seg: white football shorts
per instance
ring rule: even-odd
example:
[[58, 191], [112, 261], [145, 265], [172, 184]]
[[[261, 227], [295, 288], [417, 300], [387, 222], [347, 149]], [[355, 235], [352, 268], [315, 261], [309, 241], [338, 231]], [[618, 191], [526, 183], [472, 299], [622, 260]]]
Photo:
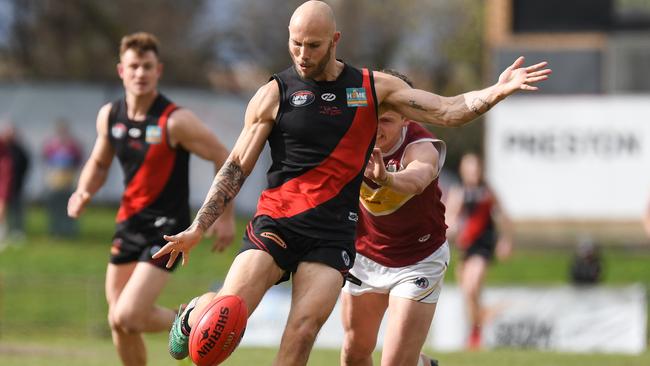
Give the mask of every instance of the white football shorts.
[[397, 268], [384, 266], [362, 255], [357, 253], [354, 265], [350, 273], [361, 281], [361, 285], [353, 284], [347, 280], [342, 290], [354, 296], [358, 296], [367, 293], [374, 293], [387, 294], [426, 303], [437, 303], [443, 282], [444, 276], [449, 264], [450, 254], [448, 242], [446, 242], [428, 257], [412, 265]]

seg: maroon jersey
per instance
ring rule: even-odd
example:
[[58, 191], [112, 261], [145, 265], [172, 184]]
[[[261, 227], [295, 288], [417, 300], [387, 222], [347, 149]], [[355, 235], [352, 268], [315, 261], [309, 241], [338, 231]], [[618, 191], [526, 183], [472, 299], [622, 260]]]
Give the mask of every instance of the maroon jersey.
[[159, 94], [150, 108], [144, 121], [132, 121], [128, 118], [126, 102], [123, 98], [112, 103], [109, 119], [109, 139], [123, 170], [125, 189], [116, 218], [119, 229], [132, 229], [139, 232], [158, 231], [162, 226], [181, 228], [189, 226], [189, 191], [188, 174], [189, 152], [180, 146], [173, 148], [169, 145], [167, 126], [168, 117], [178, 107], [163, 96]]
[[377, 106], [372, 73], [366, 69], [360, 70], [345, 64], [341, 73], [335, 81], [318, 81], [300, 78], [293, 66], [274, 76], [280, 90], [280, 105], [275, 125], [268, 138], [272, 160], [272, 164], [267, 174], [268, 187], [260, 196], [256, 216], [266, 215], [283, 227], [306, 237], [334, 240], [353, 240], [358, 219], [358, 197], [364, 169], [373, 147], [377, 128]]
[[[402, 267], [416, 263], [430, 255], [446, 241], [445, 208], [441, 201], [441, 192], [438, 186], [438, 178], [429, 184], [421, 194], [407, 194], [394, 191], [387, 187], [377, 185], [368, 178], [364, 178], [360, 195], [360, 219], [357, 231], [356, 247], [357, 252], [387, 267]], [[443, 142], [434, 138], [432, 134], [415, 122], [410, 122], [403, 130], [400, 144], [382, 158], [388, 172], [396, 172], [404, 168], [402, 162], [406, 148], [413, 143], [434, 143], [443, 146], [440, 152], [439, 169], [444, 162], [445, 151]]]

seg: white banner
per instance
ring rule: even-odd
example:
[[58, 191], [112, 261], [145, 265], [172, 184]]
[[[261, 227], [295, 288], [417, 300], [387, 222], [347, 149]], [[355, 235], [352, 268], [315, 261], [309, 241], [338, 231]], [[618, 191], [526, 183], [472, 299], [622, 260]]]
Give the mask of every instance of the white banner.
[[[487, 318], [482, 332], [485, 348], [503, 347], [524, 348], [572, 352], [604, 352], [637, 354], [644, 352], [646, 345], [646, 297], [644, 287], [639, 284], [621, 288], [610, 288], [600, 287], [586, 288], [564, 287], [542, 288], [488, 288], [484, 290], [483, 297]], [[267, 294], [249, 320], [242, 344], [246, 346], [278, 347], [291, 303], [290, 288], [276, 285]], [[444, 286], [428, 339], [428, 345], [437, 351], [456, 351], [464, 349], [469, 328], [460, 291], [456, 286]], [[321, 331], [314, 347], [339, 349], [343, 338], [340, 309], [338, 303], [332, 314]], [[385, 320], [380, 329], [377, 347], [381, 348], [385, 332]]]
[[650, 185], [650, 96], [600, 96], [571, 97], [549, 97], [513, 98], [502, 103], [489, 113], [486, 128], [486, 171], [487, 179], [501, 198], [503, 206], [514, 219], [558, 219], [639, 220], [648, 202]]

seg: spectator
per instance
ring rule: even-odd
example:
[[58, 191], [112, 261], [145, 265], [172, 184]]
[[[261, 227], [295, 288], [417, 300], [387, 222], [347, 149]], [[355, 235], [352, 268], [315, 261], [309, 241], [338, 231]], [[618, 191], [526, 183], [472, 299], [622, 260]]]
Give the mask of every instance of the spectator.
[[4, 139], [0, 139], [0, 245], [3, 245], [6, 234], [6, 213], [12, 177], [12, 167], [11, 156]]
[[66, 215], [68, 199], [73, 191], [77, 173], [82, 161], [82, 149], [80, 143], [70, 134], [68, 121], [60, 118], [56, 123], [56, 134], [45, 142], [43, 150], [43, 157], [45, 162], [46, 204], [49, 221], [49, 233], [55, 236], [66, 237], [73, 237], [77, 235], [78, 228], [76, 221]]
[[10, 238], [20, 241], [25, 235], [23, 190], [25, 185], [25, 179], [29, 169], [30, 161], [29, 154], [23, 142], [18, 135], [15, 125], [9, 123], [3, 130], [1, 135], [5, 143], [11, 158], [13, 170], [13, 175], [9, 191], [9, 195], [7, 205], [7, 224]]

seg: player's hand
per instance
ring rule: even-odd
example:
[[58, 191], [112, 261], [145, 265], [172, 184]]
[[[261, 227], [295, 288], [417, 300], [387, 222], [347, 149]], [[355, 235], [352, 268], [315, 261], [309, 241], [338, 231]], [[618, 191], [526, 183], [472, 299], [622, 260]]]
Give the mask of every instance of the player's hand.
[[193, 225], [184, 231], [175, 235], [164, 235], [163, 238], [169, 242], [153, 255], [152, 258], [156, 259], [170, 253], [170, 258], [165, 266], [170, 269], [180, 254], [182, 257], [182, 266], [189, 262], [189, 251], [200, 242], [202, 235], [201, 231], [197, 225]]
[[233, 242], [235, 231], [235, 221], [232, 215], [222, 215], [216, 220], [210, 228], [206, 231], [205, 236], [210, 237], [215, 236], [215, 240], [212, 247], [212, 251], [222, 252]]
[[495, 253], [498, 260], [502, 261], [508, 259], [512, 254], [513, 247], [511, 238], [500, 238], [497, 242], [495, 250]]
[[78, 218], [82, 212], [84, 208], [89, 201], [91, 196], [88, 192], [82, 191], [75, 191], [70, 197], [68, 201], [67, 209], [67, 213], [69, 217], [74, 218]]
[[533, 85], [548, 78], [552, 71], [551, 69], [545, 68], [548, 64], [547, 62], [543, 62], [527, 67], [522, 67], [525, 59], [522, 55], [514, 61], [514, 63], [503, 71], [499, 77], [497, 85], [501, 87], [504, 95], [507, 96], [512, 94], [520, 90], [531, 91], [535, 91], [539, 88]]
[[384, 164], [383, 159], [382, 153], [380, 149], [375, 147], [373, 150], [365, 169], [364, 176], [368, 178], [381, 185], [381, 182], [385, 182], [387, 179], [387, 172]]

